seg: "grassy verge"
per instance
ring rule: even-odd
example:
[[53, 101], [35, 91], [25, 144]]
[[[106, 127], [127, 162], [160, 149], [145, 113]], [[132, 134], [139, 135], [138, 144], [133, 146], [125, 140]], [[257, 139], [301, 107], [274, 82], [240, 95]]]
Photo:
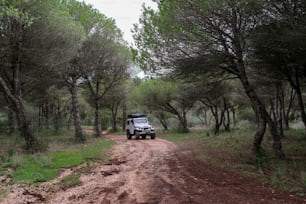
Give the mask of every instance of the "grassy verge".
[[253, 132], [249, 131], [236, 130], [229, 133], [223, 133], [218, 136], [214, 136], [206, 132], [193, 132], [186, 134], [163, 134], [161, 137], [178, 143], [182, 145], [186, 145], [195, 150], [196, 157], [203, 162], [229, 170], [247, 177], [251, 177], [257, 180], [259, 177], [261, 181], [275, 188], [290, 192], [294, 192], [302, 195], [306, 195], [306, 140], [303, 131], [295, 130], [290, 130], [285, 132], [285, 137], [283, 140], [283, 145], [284, 151], [287, 156], [285, 160], [279, 160], [274, 157], [271, 146], [272, 146], [272, 141], [269, 135], [265, 136], [262, 147], [262, 153], [255, 159], [251, 152], [253, 137]]
[[11, 150], [4, 154], [2, 154], [0, 168], [0, 175], [8, 175], [12, 178], [11, 181], [15, 183], [34, 183], [43, 182], [53, 178], [57, 177], [61, 168], [66, 168], [79, 165], [85, 162], [87, 162], [93, 159], [103, 160], [107, 159], [106, 151], [111, 148], [112, 141], [101, 138], [89, 138], [85, 144], [76, 144], [72, 142], [72, 140], [64, 136], [60, 136], [52, 139], [46, 138], [50, 144], [49, 150], [43, 153], [33, 154], [24, 154], [21, 152], [13, 153], [9, 154]]
[[173, 133], [172, 133], [158, 133], [158, 137], [174, 142], [180, 142], [185, 141], [189, 136], [190, 138], [190, 134]]

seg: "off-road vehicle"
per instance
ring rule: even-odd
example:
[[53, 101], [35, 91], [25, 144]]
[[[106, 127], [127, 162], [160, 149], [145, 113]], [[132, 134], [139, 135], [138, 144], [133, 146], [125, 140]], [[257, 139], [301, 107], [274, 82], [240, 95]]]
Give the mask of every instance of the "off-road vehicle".
[[153, 139], [156, 137], [154, 128], [150, 125], [149, 124], [148, 120], [147, 115], [143, 114], [131, 114], [130, 116], [129, 114], [126, 123], [126, 131], [127, 139], [132, 139], [132, 136], [135, 136], [137, 140], [138, 139], [141, 137], [142, 139], [146, 139], [147, 136], [150, 136], [152, 140]]

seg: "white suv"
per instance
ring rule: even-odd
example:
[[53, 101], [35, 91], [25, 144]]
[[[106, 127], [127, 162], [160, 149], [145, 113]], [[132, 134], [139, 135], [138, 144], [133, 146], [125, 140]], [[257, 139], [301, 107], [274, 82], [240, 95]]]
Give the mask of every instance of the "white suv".
[[150, 136], [152, 138], [150, 139], [155, 139], [155, 133], [154, 128], [150, 125], [149, 125], [147, 116], [144, 114], [130, 114], [132, 115], [128, 115], [128, 118], [126, 122], [126, 129], [127, 139], [132, 139], [132, 136], [136, 136], [136, 140], [137, 138], [138, 140], [141, 135], [142, 139], [146, 139], [146, 136]]

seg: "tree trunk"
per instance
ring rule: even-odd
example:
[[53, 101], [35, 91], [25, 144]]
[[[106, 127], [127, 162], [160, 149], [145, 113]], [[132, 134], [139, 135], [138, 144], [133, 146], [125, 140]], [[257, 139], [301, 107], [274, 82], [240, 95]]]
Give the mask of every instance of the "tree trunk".
[[44, 121], [44, 125], [46, 129], [49, 129], [49, 104], [46, 100], [46, 98], [43, 104], [43, 113]]
[[25, 149], [31, 152], [35, 152], [39, 151], [39, 147], [40, 148], [36, 139], [33, 134], [30, 121], [27, 119], [25, 113], [24, 108], [22, 104], [22, 101], [19, 101], [19, 104], [16, 105], [15, 110], [16, 117], [19, 130], [25, 139], [26, 144]]
[[166, 121], [163, 119], [159, 118], [159, 121], [165, 131], [169, 130], [168, 129], [168, 126]]
[[300, 109], [300, 110], [302, 121], [304, 125], [305, 130], [306, 132], [306, 117], [305, 108], [303, 100], [302, 93], [300, 87], [297, 87], [296, 91], [298, 102]]
[[95, 99], [95, 125], [96, 137], [100, 137], [101, 135], [101, 123], [100, 108], [100, 103], [99, 99]]
[[219, 135], [220, 131], [220, 128], [223, 123], [224, 119], [224, 110], [221, 111], [220, 116], [219, 118], [219, 114], [218, 105], [216, 104], [214, 104], [209, 106], [211, 110], [213, 116], [215, 120], [215, 124], [214, 133], [215, 135]]
[[252, 150], [253, 153], [256, 157], [259, 153], [260, 154], [261, 145], [263, 138], [264, 135], [266, 130], [266, 125], [267, 123], [265, 117], [258, 117], [256, 112], [257, 124], [256, 131], [254, 137], [253, 145]]
[[42, 129], [42, 105], [43, 107], [42, 102], [40, 97], [38, 111], [38, 127], [41, 132]]
[[9, 88], [9, 87], [3, 78], [0, 75], [0, 87], [4, 95], [4, 96], [9, 103], [9, 104], [14, 111], [16, 118], [18, 129], [21, 135], [24, 137], [25, 141], [25, 149], [30, 152], [35, 152], [40, 150], [40, 147], [38, 142], [32, 131], [31, 124], [31, 123], [26, 117], [22, 99], [21, 96], [21, 89], [19, 84], [19, 66], [15, 66], [14, 69], [18, 69], [18, 71], [14, 70], [14, 75], [13, 79], [14, 89], [12, 92]]
[[126, 113], [126, 109], [127, 110], [126, 104], [124, 101], [122, 108], [122, 128], [124, 132], [126, 128], [127, 111]]
[[305, 133], [306, 131], [306, 115], [305, 108], [302, 95], [301, 86], [300, 88], [299, 74], [297, 68], [295, 70], [295, 83], [293, 80], [291, 75], [287, 75], [287, 77], [289, 81], [292, 88], [294, 89], [298, 99], [298, 103], [300, 108], [300, 110], [302, 121], [304, 125]]
[[273, 119], [273, 123], [275, 124], [277, 131], [281, 138], [285, 137], [284, 136], [283, 129], [283, 124], [282, 126], [283, 120], [283, 113], [282, 115], [283, 109], [283, 104], [281, 92], [282, 86], [280, 82], [279, 82], [275, 84], [275, 95], [270, 97], [271, 115], [271, 119]]
[[225, 113], [226, 113], [224, 117], [223, 124], [224, 127], [226, 132], [230, 132], [230, 114], [228, 104], [225, 98], [226, 97], [223, 97], [224, 109]]
[[54, 107], [53, 111], [54, 117], [54, 126], [55, 132], [57, 135], [60, 131], [61, 115], [59, 107], [58, 108], [55, 104]]
[[232, 106], [231, 109], [233, 121], [233, 127], [236, 128], [236, 115], [234, 106]]
[[216, 118], [215, 116], [215, 124], [214, 133], [215, 135], [219, 135], [220, 131], [220, 127], [217, 119]]
[[189, 132], [187, 120], [186, 114], [184, 111], [183, 114], [180, 116], [178, 116], [179, 120], [179, 131], [183, 133], [185, 133]]
[[77, 80], [75, 79], [76, 80], [72, 80], [70, 91], [72, 98], [71, 102], [72, 108], [72, 112], [74, 124], [75, 132], [75, 138], [76, 142], [84, 142], [86, 138], [85, 137], [82, 130], [81, 125], [81, 121], [79, 105], [77, 91]]
[[166, 132], [168, 129], [168, 127], [166, 119], [164, 114], [163, 113], [159, 113], [161, 114], [158, 114], [158, 119], [161, 124]]
[[[290, 129], [289, 122], [290, 115], [292, 107], [294, 101], [296, 96], [296, 92], [295, 89], [291, 88], [290, 96], [289, 101], [289, 103], [287, 108], [285, 111], [285, 96], [283, 100], [284, 100], [283, 116], [285, 129]], [[283, 95], [285, 95], [284, 93]]]
[[7, 129], [8, 135], [12, 135], [14, 133], [15, 129], [15, 122], [14, 111], [11, 105], [8, 105], [8, 124]]
[[17, 97], [12, 94], [4, 80], [0, 77], [0, 86], [3, 92], [5, 97], [10, 104], [10, 105], [12, 109], [15, 114], [16, 119], [18, 128], [20, 135], [24, 137], [25, 141], [25, 149], [30, 152], [36, 152], [40, 150], [40, 147], [38, 142], [32, 131], [31, 125], [30, 121], [26, 117], [22, 99]]
[[283, 99], [285, 99], [282, 97], [283, 89], [282, 83], [278, 83], [276, 88], [277, 90], [277, 96], [278, 106], [276, 112], [277, 110], [277, 128], [278, 132], [282, 139], [283, 138], [284, 138], [283, 121], [283, 113], [282, 115], [284, 108], [284, 103]]
[[112, 111], [112, 131], [115, 132], [118, 130], [117, 125], [117, 106], [115, 105], [116, 106], [112, 109], [111, 113]]
[[276, 157], [281, 159], [284, 158], [284, 154], [282, 148], [282, 144], [280, 135], [279, 135], [274, 123], [273, 122], [264, 105], [260, 100], [256, 93], [249, 83], [248, 79], [245, 72], [244, 65], [240, 65], [240, 75], [239, 77], [247, 96], [249, 97], [252, 107], [256, 115], [258, 124], [257, 125], [256, 134], [255, 132], [253, 147], [253, 152], [255, 155], [259, 154], [260, 147], [265, 131], [265, 123], [268, 122], [271, 135], [272, 135], [273, 141], [273, 146], [274, 153]]

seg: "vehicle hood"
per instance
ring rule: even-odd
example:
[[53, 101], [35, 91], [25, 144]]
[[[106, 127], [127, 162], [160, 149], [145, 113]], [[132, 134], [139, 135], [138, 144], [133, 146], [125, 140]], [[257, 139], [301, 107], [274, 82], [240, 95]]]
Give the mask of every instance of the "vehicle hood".
[[136, 122], [135, 127], [142, 128], [152, 128], [152, 126], [148, 124], [141, 123], [137, 124]]

